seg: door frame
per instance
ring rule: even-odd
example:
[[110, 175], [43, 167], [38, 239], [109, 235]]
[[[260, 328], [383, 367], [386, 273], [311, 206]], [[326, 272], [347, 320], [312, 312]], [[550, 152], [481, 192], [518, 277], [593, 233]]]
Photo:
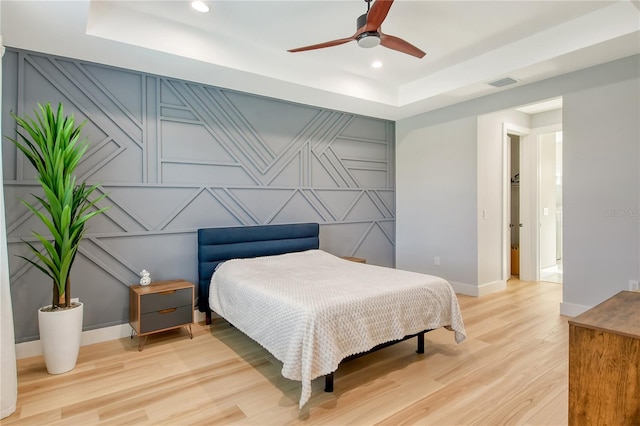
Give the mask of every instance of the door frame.
[[520, 195], [520, 222], [522, 226], [520, 230], [520, 279], [524, 281], [539, 281], [540, 267], [539, 245], [540, 231], [539, 205], [540, 147], [537, 131], [533, 134], [531, 129], [508, 122], [502, 122], [503, 152], [502, 166], [503, 170], [502, 223], [502, 274], [505, 281], [510, 278], [510, 263], [511, 249], [510, 230], [509, 226], [511, 213], [510, 201], [511, 197], [510, 154], [510, 141], [509, 134], [520, 136], [520, 183], [519, 187]]

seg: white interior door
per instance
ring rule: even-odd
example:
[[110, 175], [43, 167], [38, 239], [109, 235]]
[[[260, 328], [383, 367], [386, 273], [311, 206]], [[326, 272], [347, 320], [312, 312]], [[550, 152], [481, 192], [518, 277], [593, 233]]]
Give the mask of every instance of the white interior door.
[[505, 171], [503, 176], [504, 182], [503, 192], [505, 197], [503, 209], [503, 216], [505, 219], [503, 222], [504, 236], [503, 244], [505, 248], [503, 250], [503, 275], [502, 279], [506, 281], [510, 278], [512, 270], [511, 265], [511, 254], [510, 249], [512, 238], [512, 232], [514, 224], [511, 212], [512, 196], [511, 174], [512, 164], [511, 158], [512, 154], [512, 139], [509, 134], [505, 134], [505, 140], [503, 154], [503, 163]]
[[520, 279], [524, 281], [539, 281], [539, 237], [539, 217], [538, 213], [539, 195], [539, 145], [537, 135], [522, 135], [520, 145], [520, 221], [519, 225], [520, 239]]

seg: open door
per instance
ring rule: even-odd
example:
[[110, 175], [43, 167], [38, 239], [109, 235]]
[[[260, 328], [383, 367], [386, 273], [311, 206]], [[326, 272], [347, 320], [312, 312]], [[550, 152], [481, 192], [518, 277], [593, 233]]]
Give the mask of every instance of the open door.
[[537, 135], [524, 134], [520, 139], [520, 225], [520, 279], [524, 281], [539, 281], [539, 251], [539, 233], [540, 229], [539, 210], [539, 174], [540, 154], [539, 143]]
[[513, 134], [507, 134], [507, 150], [511, 151], [507, 155], [510, 162], [509, 171], [510, 191], [506, 192], [508, 197], [507, 202], [510, 214], [508, 226], [509, 230], [510, 251], [509, 276], [519, 276], [520, 272], [520, 255], [519, 251], [520, 241], [520, 144], [520, 136]]
[[514, 140], [513, 135], [507, 134], [505, 136], [503, 161], [505, 170], [505, 175], [503, 179], [505, 183], [509, 182], [503, 190], [504, 196], [504, 206], [503, 216], [507, 226], [505, 229], [505, 241], [503, 241], [503, 246], [508, 241], [511, 247], [511, 251], [503, 251], [503, 275], [502, 279], [506, 281], [513, 275], [519, 275], [519, 261], [514, 260], [514, 252], [513, 246], [516, 239], [514, 224], [517, 220], [513, 210], [516, 196], [515, 177], [515, 170], [519, 168], [519, 165], [514, 164]]
[[[503, 280], [508, 280], [511, 276], [512, 246], [517, 244], [517, 255], [519, 278], [524, 281], [539, 281], [539, 250], [538, 243], [539, 223], [537, 211], [538, 207], [538, 183], [539, 144], [535, 135], [530, 135], [529, 129], [503, 122], [503, 174], [504, 178], [503, 197]], [[513, 139], [519, 139], [517, 146], [519, 152], [516, 158], [511, 154], [515, 154], [512, 144]], [[517, 168], [512, 167], [517, 158], [519, 164]], [[517, 206], [511, 206], [517, 195]], [[511, 171], [517, 169], [517, 174]]]

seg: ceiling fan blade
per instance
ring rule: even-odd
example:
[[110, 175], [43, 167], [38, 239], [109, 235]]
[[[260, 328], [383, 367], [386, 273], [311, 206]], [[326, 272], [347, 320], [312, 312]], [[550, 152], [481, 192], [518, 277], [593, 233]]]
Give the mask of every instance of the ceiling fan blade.
[[385, 19], [392, 5], [394, 0], [376, 0], [367, 15], [367, 21], [363, 31], [378, 31], [380, 27]]
[[335, 46], [343, 44], [352, 41], [356, 39], [357, 34], [354, 34], [353, 36], [346, 38], [339, 39], [326, 42], [307, 46], [291, 49], [288, 50], [288, 52], [298, 52], [311, 50], [318, 49]]
[[385, 47], [394, 50], [411, 55], [415, 57], [420, 58], [424, 57], [426, 54], [425, 52], [402, 39], [397, 37], [381, 33], [380, 34], [380, 44]]

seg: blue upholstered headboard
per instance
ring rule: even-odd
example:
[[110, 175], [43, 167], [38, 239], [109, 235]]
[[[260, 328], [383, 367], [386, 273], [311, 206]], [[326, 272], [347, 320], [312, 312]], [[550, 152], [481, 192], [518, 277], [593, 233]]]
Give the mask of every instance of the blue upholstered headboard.
[[303, 223], [301, 224], [269, 225], [234, 227], [208, 228], [198, 230], [198, 273], [199, 277], [198, 290], [198, 304], [200, 312], [207, 312], [209, 308], [208, 304], [209, 288], [211, 277], [217, 265], [226, 260], [238, 258], [249, 258], [281, 254], [319, 248], [319, 223]]

